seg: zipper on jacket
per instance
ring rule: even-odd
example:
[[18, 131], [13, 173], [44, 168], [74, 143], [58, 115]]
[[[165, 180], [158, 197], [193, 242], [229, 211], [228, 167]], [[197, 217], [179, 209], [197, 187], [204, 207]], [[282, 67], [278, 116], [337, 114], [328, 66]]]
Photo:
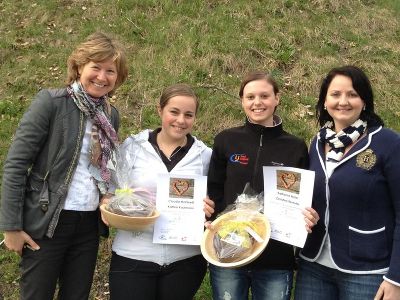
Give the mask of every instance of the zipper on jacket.
[[81, 149], [84, 131], [83, 125], [84, 123], [84, 116], [83, 112], [80, 112], [79, 133], [73, 157], [72, 158], [71, 163], [68, 169], [66, 177], [62, 185], [57, 192], [57, 195], [60, 195], [60, 197], [63, 197], [59, 202], [57, 207], [51, 220], [47, 231], [46, 236], [51, 238], [53, 235], [56, 227], [58, 223], [60, 213], [64, 204], [64, 201], [67, 194], [68, 187], [72, 179], [73, 171], [75, 170]]
[[256, 158], [254, 166], [254, 170], [252, 180], [252, 186], [253, 190], [255, 188], [257, 172], [258, 172], [258, 166], [259, 158], [263, 144], [262, 139], [263, 141], [263, 134], [260, 135], [259, 146], [257, 152]]

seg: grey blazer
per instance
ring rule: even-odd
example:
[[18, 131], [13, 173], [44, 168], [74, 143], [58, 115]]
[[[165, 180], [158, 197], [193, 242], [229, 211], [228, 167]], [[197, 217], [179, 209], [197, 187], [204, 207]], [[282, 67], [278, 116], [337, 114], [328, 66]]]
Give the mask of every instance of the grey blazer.
[[[0, 230], [23, 230], [34, 238], [52, 237], [67, 194], [68, 188], [79, 159], [86, 122], [85, 116], [77, 107], [65, 88], [54, 90], [44, 90], [40, 91], [22, 118], [8, 153], [4, 166], [1, 195], [0, 222]], [[115, 129], [119, 129], [119, 115], [117, 110], [112, 106], [111, 115], [111, 121]]]

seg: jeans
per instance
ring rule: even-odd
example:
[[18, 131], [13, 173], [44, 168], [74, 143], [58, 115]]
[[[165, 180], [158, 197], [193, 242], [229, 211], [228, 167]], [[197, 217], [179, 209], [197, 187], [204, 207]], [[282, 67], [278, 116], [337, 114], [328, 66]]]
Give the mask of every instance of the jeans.
[[40, 250], [34, 251], [24, 247], [20, 265], [21, 273], [20, 288], [21, 300], [29, 299], [52, 300], [58, 282], [59, 286], [58, 299], [73, 300], [81, 300], [88, 299], [91, 287], [97, 256], [99, 242], [98, 229], [99, 211], [88, 212], [70, 211], [62, 210], [58, 222], [55, 232], [52, 238], [45, 238], [34, 241], [40, 246]]
[[188, 300], [193, 298], [201, 284], [207, 269], [207, 264], [203, 257], [199, 255], [162, 266], [152, 262], [136, 260], [120, 256], [113, 252], [111, 261], [109, 277], [110, 289], [110, 300], [117, 300]]
[[293, 281], [293, 270], [269, 270], [261, 269], [257, 270], [244, 267], [236, 269], [224, 268], [218, 267], [210, 264], [209, 269], [214, 300], [248, 300], [249, 289], [251, 289], [252, 299], [255, 300], [279, 300], [277, 299], [289, 300]]
[[327, 300], [366, 300], [373, 299], [379, 287], [383, 280], [383, 274], [351, 274], [342, 272], [338, 270], [326, 267], [317, 263], [309, 262], [304, 260], [300, 260], [299, 269], [297, 275], [295, 291], [295, 300], [318, 300], [322, 299]]

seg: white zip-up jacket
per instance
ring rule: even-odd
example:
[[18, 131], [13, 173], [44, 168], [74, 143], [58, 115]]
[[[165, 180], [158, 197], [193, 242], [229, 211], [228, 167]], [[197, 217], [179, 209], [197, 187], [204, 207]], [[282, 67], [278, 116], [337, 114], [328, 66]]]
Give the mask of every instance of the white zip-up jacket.
[[[143, 230], [130, 232], [131, 231], [118, 230], [112, 246], [113, 251], [119, 255], [127, 258], [144, 261], [153, 262], [161, 265], [165, 265], [200, 254], [200, 247], [187, 245], [156, 244], [152, 242], [153, 238], [153, 225]], [[163, 162], [153, 147], [148, 140], [149, 136], [150, 130], [145, 130], [136, 135], [133, 135], [127, 138], [121, 147], [120, 153], [124, 156], [130, 170], [129, 177], [131, 186], [145, 188], [155, 194], [157, 187], [157, 174], [169, 172]], [[179, 175], [207, 175], [211, 153], [211, 149], [202, 142], [194, 137], [194, 143], [188, 152], [176, 166], [171, 170], [170, 174]]]

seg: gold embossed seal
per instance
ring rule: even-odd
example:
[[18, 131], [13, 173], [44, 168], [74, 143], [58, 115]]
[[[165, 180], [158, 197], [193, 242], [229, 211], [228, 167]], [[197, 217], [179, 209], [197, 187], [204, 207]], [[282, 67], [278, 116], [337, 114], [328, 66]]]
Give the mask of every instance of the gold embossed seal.
[[377, 158], [375, 154], [372, 149], [368, 149], [357, 155], [356, 162], [357, 166], [366, 170], [369, 170], [376, 164]]

